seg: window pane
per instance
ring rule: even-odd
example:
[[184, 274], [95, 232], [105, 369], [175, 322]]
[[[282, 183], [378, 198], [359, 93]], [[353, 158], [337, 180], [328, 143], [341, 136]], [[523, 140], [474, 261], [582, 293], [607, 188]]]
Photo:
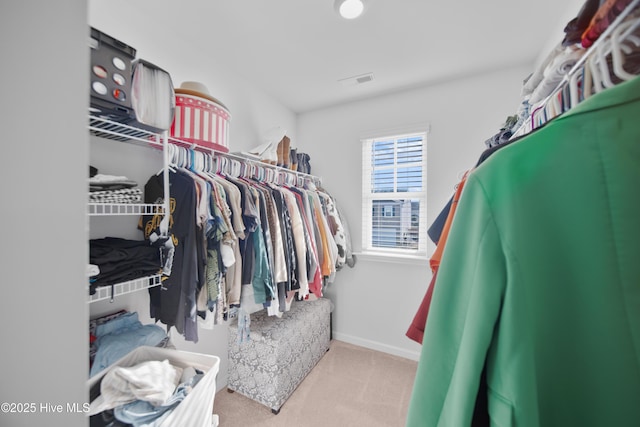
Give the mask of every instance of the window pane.
[[413, 137], [407, 138], [399, 139], [397, 143], [397, 164], [410, 163], [414, 163], [421, 162], [422, 158], [422, 137]]
[[389, 141], [376, 141], [373, 143], [372, 154], [372, 166], [374, 167], [392, 165], [394, 164], [394, 144], [393, 140]]
[[[363, 151], [363, 248], [375, 248], [383, 251], [387, 249], [396, 254], [398, 249], [424, 254], [427, 246], [425, 208], [422, 204], [426, 202], [424, 180], [426, 172], [426, 136], [423, 132], [363, 140]], [[385, 200], [376, 200], [381, 196]]]
[[380, 248], [393, 248], [418, 249], [419, 211], [420, 205], [419, 200], [374, 200], [372, 204], [372, 246]]
[[394, 191], [394, 169], [384, 169], [382, 170], [374, 170], [372, 177], [372, 193], [390, 192]]
[[416, 192], [422, 190], [422, 168], [418, 166], [419, 167], [415, 167], [397, 168], [397, 192]]

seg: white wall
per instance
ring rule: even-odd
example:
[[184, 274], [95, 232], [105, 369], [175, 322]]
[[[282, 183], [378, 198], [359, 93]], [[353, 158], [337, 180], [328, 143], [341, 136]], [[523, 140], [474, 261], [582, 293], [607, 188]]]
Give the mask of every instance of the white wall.
[[[378, 130], [399, 129], [419, 123], [428, 123], [430, 128], [427, 138], [427, 156], [428, 224], [431, 224], [451, 195], [462, 173], [474, 165], [485, 148], [484, 141], [495, 134], [508, 116], [514, 114], [520, 102], [520, 90], [523, 80], [531, 71], [531, 64], [477, 76], [303, 114], [299, 116], [298, 129], [300, 143], [311, 156], [312, 171], [323, 178], [323, 184], [336, 199], [348, 220], [355, 250], [361, 249], [361, 151], [360, 138]], [[419, 345], [408, 339], [405, 333], [425, 292], [431, 276], [427, 261], [415, 263], [396, 263], [361, 257], [353, 270], [347, 267], [337, 275], [336, 282], [330, 285], [327, 294], [335, 302], [334, 323], [334, 336], [343, 340], [414, 359], [418, 357]], [[430, 255], [435, 247], [432, 243], [429, 249]]]
[[[34, 404], [35, 413], [5, 413], [5, 405], [0, 412], [0, 425], [13, 427], [50, 425], [74, 427], [87, 425], [85, 414], [68, 411], [67, 404], [87, 402], [86, 377], [88, 370], [88, 335], [85, 273], [87, 256], [86, 211], [87, 141], [86, 122], [86, 101], [88, 93], [86, 34], [86, 5], [84, 0], [64, 0], [53, 2], [13, 1], [0, 4], [0, 54], [2, 58], [0, 120], [2, 128], [2, 148], [0, 174], [2, 249], [0, 260], [2, 295], [0, 299], [0, 379], [0, 403]], [[62, 405], [61, 413], [51, 413], [40, 406], [45, 404]], [[16, 405], [13, 410], [25, 409]]]
[[[167, 11], [166, 20], [152, 23], [138, 18], [144, 10], [136, 10], [143, 2], [134, 3], [117, 0], [90, 0], [89, 5], [89, 22], [91, 26], [137, 49], [137, 57], [155, 64], [170, 73], [175, 87], [179, 87], [183, 81], [196, 81], [206, 84], [210, 94], [224, 103], [231, 113], [229, 144], [231, 151], [239, 151], [252, 148], [262, 143], [265, 132], [276, 126], [286, 129], [292, 141], [296, 140], [296, 115], [264, 92], [241, 78], [234, 71], [225, 66], [224, 59], [215, 55], [205, 55], [192, 49], [188, 43], [181, 42], [181, 35], [175, 32], [175, 17]], [[116, 142], [91, 138], [90, 162], [103, 173], [128, 176], [143, 185], [162, 165], [160, 153], [133, 146], [128, 147]], [[218, 389], [227, 385], [227, 351], [228, 325], [223, 323], [212, 330], [199, 329], [199, 343], [188, 342], [174, 330], [169, 333], [177, 349], [215, 355], [222, 359], [217, 380]], [[142, 323], [154, 323], [149, 314], [149, 297], [146, 291], [118, 297], [114, 302], [104, 301], [91, 304], [91, 318], [122, 309], [137, 311]], [[142, 239], [142, 233], [136, 229], [136, 218], [91, 218], [91, 238], [114, 236], [136, 239]], [[158, 1], [155, 7], [168, 7], [168, 2]], [[130, 12], [124, 14], [117, 12], [125, 9]]]

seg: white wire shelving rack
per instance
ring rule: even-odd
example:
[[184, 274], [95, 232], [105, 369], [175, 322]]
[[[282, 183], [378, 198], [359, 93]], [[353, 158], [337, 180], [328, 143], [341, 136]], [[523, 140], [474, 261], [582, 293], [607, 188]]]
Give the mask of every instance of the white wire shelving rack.
[[[518, 127], [511, 137], [512, 140], [518, 137], [523, 136], [535, 130], [540, 126], [536, 126], [535, 119], [537, 112], [544, 109], [548, 102], [562, 90], [566, 85], [570, 84], [574, 75], [580, 72], [588, 58], [596, 52], [601, 44], [604, 44], [617, 27], [620, 24], [640, 7], [640, 0], [632, 0], [610, 24], [587, 50], [584, 54], [573, 66], [547, 97], [543, 99], [531, 113], [525, 122]], [[552, 120], [556, 116], [545, 120], [545, 122]]]
[[91, 216], [98, 216], [141, 215], [147, 215], [162, 214], [164, 211], [164, 204], [156, 204], [124, 203], [120, 204], [110, 203], [104, 203], [90, 202], [88, 205], [88, 214]]
[[[88, 128], [91, 134], [101, 138], [163, 150], [163, 191], [165, 196], [163, 204], [127, 203], [106, 203], [88, 202], [87, 207], [87, 215], [92, 216], [117, 216], [164, 215], [160, 225], [160, 232], [164, 235], [168, 234], [169, 215], [165, 215], [169, 210], [170, 200], [169, 196], [168, 155], [168, 137], [166, 131], [160, 134], [109, 120], [105, 118], [89, 115], [89, 124]], [[88, 296], [88, 303], [93, 303], [98, 301], [107, 300], [113, 301], [115, 297], [139, 291], [160, 285], [162, 276], [158, 274], [108, 286], [97, 287], [94, 294]]]
[[[169, 176], [168, 171], [172, 163], [170, 159], [171, 146], [189, 149], [205, 154], [211, 159], [220, 157], [269, 170], [274, 180], [286, 182], [295, 185], [303, 186], [306, 182], [310, 182], [318, 186], [322, 186], [322, 177], [296, 171], [265, 163], [257, 158], [253, 158], [243, 153], [228, 153], [197, 145], [169, 136], [167, 130], [160, 134], [107, 119], [97, 116], [89, 115], [89, 130], [91, 134], [104, 139], [108, 139], [163, 150], [163, 186], [165, 196], [163, 204], [128, 203], [104, 203], [88, 202], [87, 207], [87, 215], [92, 216], [115, 216], [164, 214], [163, 220], [160, 225], [160, 230], [163, 235], [168, 234], [169, 215], [164, 213], [170, 212], [169, 183]], [[116, 285], [97, 288], [96, 294], [90, 296], [89, 303], [107, 299], [112, 300], [118, 296], [160, 285], [161, 276], [152, 276]]]
[[161, 275], [153, 275], [132, 280], [108, 286], [97, 287], [96, 291], [93, 295], [89, 295], [89, 303], [105, 300], [113, 301], [115, 297], [151, 288], [161, 284]]

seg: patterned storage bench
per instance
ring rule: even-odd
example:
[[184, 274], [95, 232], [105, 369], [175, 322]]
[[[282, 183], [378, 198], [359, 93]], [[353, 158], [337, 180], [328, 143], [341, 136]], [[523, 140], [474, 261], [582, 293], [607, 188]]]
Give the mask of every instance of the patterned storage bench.
[[284, 313], [282, 318], [267, 315], [265, 310], [251, 315], [250, 330], [250, 340], [238, 344], [237, 333], [237, 320], [231, 323], [229, 337], [229, 375], [227, 388], [230, 393], [236, 391], [270, 408], [274, 414], [278, 414], [280, 408], [329, 348], [331, 302], [327, 299], [321, 298], [314, 301], [294, 301], [289, 312]]

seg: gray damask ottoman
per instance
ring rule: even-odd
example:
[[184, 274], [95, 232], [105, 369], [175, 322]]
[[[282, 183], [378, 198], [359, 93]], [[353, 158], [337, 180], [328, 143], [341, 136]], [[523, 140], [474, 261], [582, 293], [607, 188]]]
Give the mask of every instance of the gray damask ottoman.
[[229, 365], [228, 392], [236, 391], [271, 408], [273, 413], [277, 414], [284, 403], [329, 348], [331, 303], [328, 299], [322, 298], [315, 301], [294, 301], [290, 310], [284, 313], [282, 317], [268, 316], [264, 310], [251, 315], [250, 330], [250, 341], [238, 343], [237, 320], [230, 323], [229, 344]]

